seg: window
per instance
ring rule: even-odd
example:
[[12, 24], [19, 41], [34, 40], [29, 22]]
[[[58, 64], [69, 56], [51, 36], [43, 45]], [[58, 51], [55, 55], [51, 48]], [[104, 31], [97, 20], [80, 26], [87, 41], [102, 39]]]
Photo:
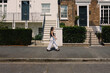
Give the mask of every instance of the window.
[[4, 3], [7, 3], [7, 0], [4, 0]]
[[68, 9], [67, 5], [62, 5], [61, 8], [61, 19], [67, 19], [68, 17]]
[[2, 15], [2, 5], [0, 5], [0, 18]]
[[5, 14], [6, 16], [7, 10], [7, 0], [0, 0], [0, 15], [4, 15]]
[[7, 10], [7, 5], [4, 5], [4, 11], [6, 14]]
[[42, 13], [50, 13], [50, 4], [42, 4]]
[[39, 28], [39, 34], [40, 34], [44, 33], [42, 31], [43, 28]]
[[7, 0], [0, 0], [0, 3], [7, 3]]
[[102, 6], [101, 7], [101, 24], [110, 24], [110, 6], [104, 5]]

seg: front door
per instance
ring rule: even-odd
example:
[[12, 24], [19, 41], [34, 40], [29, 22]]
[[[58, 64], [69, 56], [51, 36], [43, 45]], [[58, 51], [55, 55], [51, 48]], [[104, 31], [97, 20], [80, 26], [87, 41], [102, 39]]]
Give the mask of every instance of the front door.
[[87, 6], [79, 6], [79, 25], [82, 26], [87, 26]]
[[22, 1], [22, 20], [29, 20], [29, 1]]

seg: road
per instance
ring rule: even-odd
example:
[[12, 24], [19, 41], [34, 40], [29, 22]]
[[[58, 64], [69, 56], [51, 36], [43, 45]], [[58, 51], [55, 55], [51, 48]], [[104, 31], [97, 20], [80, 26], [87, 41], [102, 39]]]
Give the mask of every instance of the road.
[[0, 73], [110, 73], [110, 62], [53, 62], [55, 63], [51, 62], [40, 62], [42, 63], [38, 62], [39, 63], [35, 62], [0, 62]]

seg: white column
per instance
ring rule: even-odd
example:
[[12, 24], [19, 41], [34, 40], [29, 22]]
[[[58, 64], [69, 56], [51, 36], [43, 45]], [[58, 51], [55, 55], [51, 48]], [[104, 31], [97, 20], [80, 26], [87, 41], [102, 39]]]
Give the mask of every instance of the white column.
[[[77, 3], [77, 16], [79, 16], [79, 5]], [[79, 20], [77, 22], [79, 27]]]
[[13, 12], [13, 20], [12, 25], [12, 29], [15, 29], [16, 26], [14, 16], [15, 18], [15, 14]]
[[62, 28], [56, 28], [56, 38], [57, 38], [56, 42], [58, 46], [63, 46], [63, 37]]
[[29, 28], [28, 27], [28, 23], [29, 22], [25, 21], [25, 29]]
[[89, 3], [87, 6], [87, 27], [89, 27]]
[[12, 29], [15, 29], [16, 25], [14, 21], [12, 24]]

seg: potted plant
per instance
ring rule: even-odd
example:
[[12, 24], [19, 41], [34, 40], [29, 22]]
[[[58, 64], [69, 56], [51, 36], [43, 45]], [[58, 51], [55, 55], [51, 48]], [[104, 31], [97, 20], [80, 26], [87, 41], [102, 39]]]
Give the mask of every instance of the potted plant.
[[76, 16], [75, 19], [75, 24], [77, 27], [78, 24], [79, 16]]

